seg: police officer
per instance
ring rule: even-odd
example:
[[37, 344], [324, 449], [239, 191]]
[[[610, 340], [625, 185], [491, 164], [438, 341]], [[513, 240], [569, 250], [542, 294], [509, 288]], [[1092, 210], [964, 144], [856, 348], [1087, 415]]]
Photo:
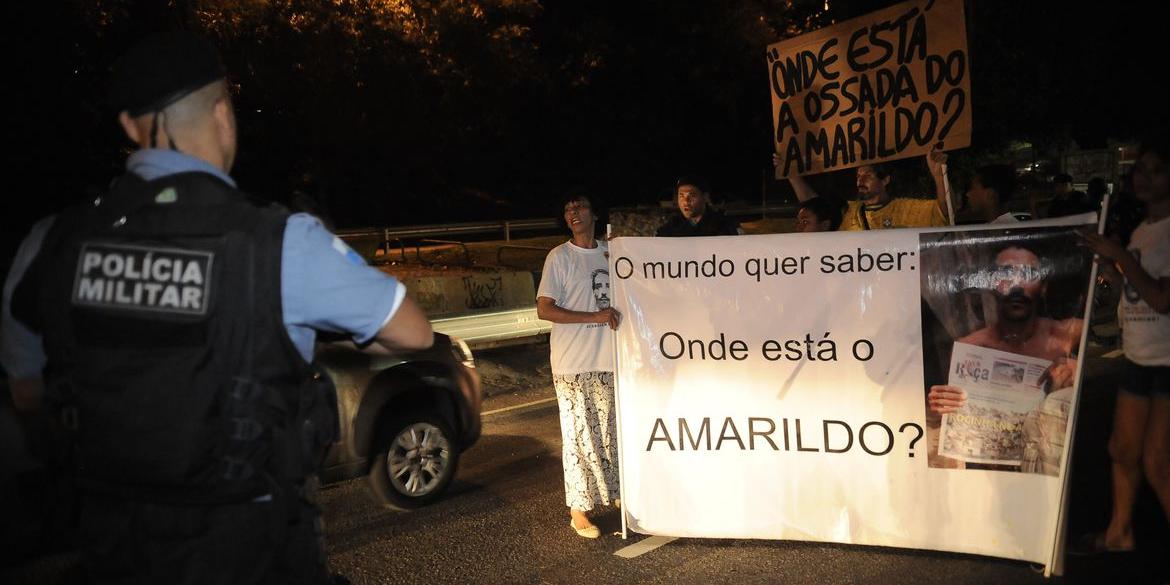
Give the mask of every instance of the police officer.
[[388, 349], [423, 349], [433, 342], [429, 321], [397, 281], [372, 268], [312, 217], [258, 204], [238, 188], [229, 174], [236, 154], [237, 128], [223, 68], [213, 46], [188, 32], [152, 36], [126, 54], [115, 66], [109, 98], [122, 128], [138, 149], [127, 159], [126, 171], [103, 196], [39, 223], [21, 245], [5, 290], [1, 356], [20, 404], [33, 406], [42, 396], [73, 436], [72, 464], [84, 498], [79, 527], [85, 581], [152, 583], [328, 583], [318, 512], [306, 487], [338, 429], [333, 386], [311, 362], [317, 329], [349, 334], [357, 344], [376, 344]]

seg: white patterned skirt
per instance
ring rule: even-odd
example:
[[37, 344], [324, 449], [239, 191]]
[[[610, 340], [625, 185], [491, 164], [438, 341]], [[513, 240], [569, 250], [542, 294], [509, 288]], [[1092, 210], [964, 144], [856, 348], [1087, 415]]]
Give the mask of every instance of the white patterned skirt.
[[559, 405], [562, 440], [562, 459], [567, 507], [587, 512], [598, 505], [610, 505], [619, 497], [619, 481], [614, 380], [612, 372], [586, 372], [577, 374], [554, 375], [553, 380]]

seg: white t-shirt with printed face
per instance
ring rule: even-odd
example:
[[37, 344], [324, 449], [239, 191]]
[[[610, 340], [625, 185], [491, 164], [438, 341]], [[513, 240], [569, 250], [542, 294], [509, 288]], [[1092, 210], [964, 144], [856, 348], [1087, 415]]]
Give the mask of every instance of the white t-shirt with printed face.
[[[1123, 330], [1123, 347], [1127, 358], [1139, 365], [1152, 366], [1170, 366], [1170, 315], [1158, 313], [1144, 301], [1127, 281], [1119, 305], [1119, 316]], [[1164, 218], [1158, 221], [1142, 223], [1133, 233], [1128, 249], [1139, 261], [1143, 269], [1155, 279], [1170, 277], [1170, 218]]]
[[[578, 247], [570, 241], [560, 245], [550, 251], [545, 261], [537, 296], [553, 299], [559, 307], [572, 311], [594, 312], [610, 306], [610, 288], [606, 242], [597, 241], [597, 248], [587, 249]], [[550, 340], [550, 360], [553, 374], [562, 375], [596, 371], [613, 371], [612, 333], [606, 323], [576, 323], [572, 324], [553, 324]]]

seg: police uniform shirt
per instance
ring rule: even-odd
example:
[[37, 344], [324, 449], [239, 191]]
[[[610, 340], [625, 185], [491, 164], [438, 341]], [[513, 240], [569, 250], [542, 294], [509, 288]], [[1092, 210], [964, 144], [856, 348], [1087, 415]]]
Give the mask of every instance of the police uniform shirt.
[[[350, 333], [357, 344], [369, 341], [392, 317], [405, 298], [405, 287], [392, 277], [367, 265], [364, 260], [311, 215], [300, 213], [289, 216], [282, 241], [281, 296], [284, 326], [300, 355], [308, 361], [312, 359], [317, 330]], [[2, 321], [0, 325], [0, 362], [12, 378], [39, 378], [46, 361], [40, 337], [10, 316], [11, 293], [38, 252], [51, 223], [51, 217], [37, 223], [22, 243], [14, 260], [4, 288]], [[219, 169], [202, 160], [171, 150], [148, 149], [135, 152], [127, 159], [127, 170], [149, 181], [173, 174], [192, 171], [207, 172], [235, 187], [235, 182]]]
[[12, 296], [18, 283], [34, 259], [45, 236], [53, 224], [54, 217], [50, 216], [38, 221], [21, 244], [15, 256], [3, 289], [2, 312], [0, 319], [0, 363], [9, 377], [15, 379], [39, 378], [47, 360], [41, 346], [40, 337], [29, 330], [21, 323], [13, 318], [10, 309]]

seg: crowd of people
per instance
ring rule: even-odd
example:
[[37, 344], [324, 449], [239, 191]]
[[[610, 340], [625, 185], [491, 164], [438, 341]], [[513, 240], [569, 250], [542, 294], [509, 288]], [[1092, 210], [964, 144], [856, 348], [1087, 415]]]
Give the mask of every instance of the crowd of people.
[[[1113, 517], [1106, 531], [1084, 536], [1074, 549], [1091, 553], [1133, 549], [1132, 510], [1143, 472], [1170, 516], [1170, 316], [1170, 157], [1162, 142], [1148, 142], [1131, 174], [1132, 190], [1113, 199], [1106, 237], [1085, 232], [1082, 242], [1096, 254], [1105, 278], [1126, 292], [1119, 308], [1129, 376], [1120, 389], [1110, 453], [1113, 459]], [[592, 539], [601, 534], [586, 514], [599, 505], [618, 504], [612, 340], [605, 328], [618, 329], [622, 316], [605, 300], [591, 293], [599, 288], [598, 278], [608, 281], [605, 240], [597, 238], [596, 200], [580, 192], [563, 201], [563, 219], [573, 238], [549, 252], [536, 300], [540, 317], [553, 322], [551, 360], [561, 417], [566, 501], [573, 531]], [[1052, 361], [1045, 375], [1045, 400], [1024, 420], [1025, 454], [1018, 471], [1057, 475], [1064, 450], [1064, 434], [1078, 359], [1075, 355], [1083, 324], [1079, 318], [1054, 321], [1036, 312], [1046, 286], [1039, 256], [1025, 243], [1002, 246], [994, 261], [1004, 275], [994, 285], [1000, 319], [957, 341]], [[856, 168], [856, 194], [818, 194], [802, 176], [788, 178], [799, 201], [796, 224], [797, 232], [845, 231], [942, 226], [963, 223], [1004, 227], [1022, 220], [1007, 208], [1015, 194], [1016, 170], [1006, 163], [977, 167], [958, 205], [953, 201], [946, 173], [947, 154], [934, 148], [924, 157], [936, 190], [933, 198], [893, 197], [893, 172], [881, 163]], [[710, 190], [702, 181], [684, 177], [676, 182], [674, 191], [678, 212], [656, 231], [658, 237], [733, 236], [744, 230], [712, 206]], [[1102, 210], [1105, 182], [1091, 180], [1088, 194], [1073, 191], [1068, 175], [1057, 175], [1045, 218]], [[966, 400], [962, 389], [936, 383], [927, 395], [928, 410], [936, 415], [958, 411]], [[1006, 466], [976, 466], [1002, 470]]]

